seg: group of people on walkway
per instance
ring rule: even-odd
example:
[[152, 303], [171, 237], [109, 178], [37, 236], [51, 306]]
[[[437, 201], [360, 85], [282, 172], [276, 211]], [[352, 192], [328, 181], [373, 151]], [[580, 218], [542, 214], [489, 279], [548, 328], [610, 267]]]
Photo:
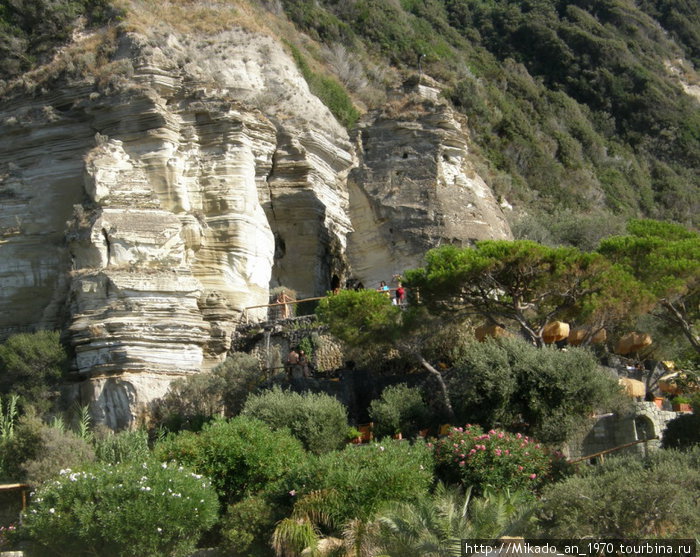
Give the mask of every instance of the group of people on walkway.
[[[294, 312], [292, 306], [298, 302], [294, 297], [290, 296], [285, 290], [277, 294], [273, 303], [269, 305], [275, 309], [274, 319], [287, 319], [293, 316]], [[385, 281], [381, 281], [379, 286], [376, 290], [383, 293], [392, 300], [392, 304], [401, 307], [405, 307], [406, 303], [406, 290], [399, 279], [397, 274], [394, 278], [397, 282], [397, 287], [393, 289], [389, 287]], [[346, 283], [346, 289], [356, 291], [365, 290], [365, 286], [362, 282], [355, 279], [349, 279]], [[340, 287], [337, 285], [332, 291], [333, 294], [340, 292]]]
[[402, 307], [405, 306], [406, 300], [406, 292], [403, 286], [401, 281], [398, 281], [396, 290], [394, 288], [394, 296], [392, 297], [390, 288], [385, 281], [381, 281], [378, 289], [377, 287], [377, 291], [385, 293], [388, 297], [392, 298], [392, 303], [394, 305]]
[[312, 376], [308, 358], [304, 350], [299, 347], [293, 347], [287, 356], [285, 366], [285, 370], [289, 379], [298, 379], [310, 377]]

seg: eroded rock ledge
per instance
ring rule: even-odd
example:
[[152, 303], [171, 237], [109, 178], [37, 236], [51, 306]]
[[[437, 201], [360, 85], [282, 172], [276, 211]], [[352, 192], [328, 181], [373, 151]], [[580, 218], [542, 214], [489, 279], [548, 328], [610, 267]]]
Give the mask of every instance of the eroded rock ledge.
[[[304, 296], [324, 294], [334, 278], [358, 277], [368, 285], [418, 263], [425, 250], [444, 241], [463, 243], [483, 237], [509, 237], [509, 232], [491, 192], [469, 166], [467, 137], [462, 121], [426, 87], [400, 93], [390, 106], [364, 117], [356, 144], [309, 89], [285, 50], [271, 38], [232, 29], [215, 37], [123, 35], [116, 57], [127, 73], [114, 79], [109, 93], [90, 82], [63, 84], [57, 92], [5, 100], [0, 116], [0, 335], [36, 328], [62, 328], [75, 353], [75, 367], [79, 378], [74, 395], [92, 406], [97, 419], [114, 428], [130, 426], [148, 402], [164, 394], [172, 378], [208, 370], [224, 358], [244, 308], [268, 303], [269, 287], [285, 284]], [[265, 319], [265, 310], [250, 310], [247, 319]]]

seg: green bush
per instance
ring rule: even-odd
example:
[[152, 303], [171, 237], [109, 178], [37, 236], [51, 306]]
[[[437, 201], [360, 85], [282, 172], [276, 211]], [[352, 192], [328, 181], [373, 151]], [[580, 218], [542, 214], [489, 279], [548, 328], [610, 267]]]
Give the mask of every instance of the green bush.
[[233, 502], [256, 493], [305, 460], [305, 453], [300, 442], [286, 430], [272, 431], [265, 422], [241, 415], [230, 420], [216, 420], [205, 425], [200, 433], [186, 431], [170, 435], [156, 445], [153, 452], [160, 461], [175, 461], [190, 467], [211, 479], [223, 501]]
[[11, 395], [4, 400], [0, 395], [0, 480], [5, 479], [10, 477], [7, 466], [12, 459], [8, 457], [9, 445], [14, 437], [15, 429], [19, 417], [18, 400], [17, 395]]
[[216, 416], [221, 416], [224, 411], [223, 394], [225, 387], [223, 378], [212, 373], [202, 373], [183, 378], [177, 379], [170, 384], [168, 391], [162, 398], [153, 403], [153, 414], [155, 423], [162, 426], [171, 431], [188, 430], [197, 431], [201, 429], [204, 424]]
[[419, 388], [408, 386], [403, 383], [385, 388], [380, 398], [372, 401], [369, 408], [369, 413], [371, 420], [376, 423], [374, 429], [378, 437], [389, 436], [399, 432], [408, 438], [416, 435], [418, 431], [428, 426], [429, 413]]
[[481, 343], [473, 342], [461, 348], [455, 358], [457, 363], [448, 377], [448, 383], [455, 412], [459, 421], [474, 423], [490, 428], [500, 424], [506, 427], [521, 422], [529, 423], [529, 433], [545, 443], [561, 443], [577, 431], [594, 411], [614, 409], [626, 403], [616, 379], [601, 369], [592, 354], [583, 349], [571, 348], [565, 351], [548, 348], [539, 349], [519, 339], [500, 339]]
[[369, 445], [347, 445], [345, 449], [318, 456], [305, 467], [297, 469], [285, 482], [287, 501], [292, 500], [297, 514], [303, 510], [313, 517], [315, 511], [326, 514], [327, 522], [338, 528], [353, 518], [368, 520], [386, 503], [392, 501], [412, 501], [427, 495], [433, 479], [433, 463], [430, 449], [425, 444], [387, 439], [381, 443], [373, 443]]
[[117, 433], [109, 431], [101, 438], [95, 440], [95, 454], [98, 460], [105, 463], [114, 464], [147, 460], [151, 454], [148, 443], [148, 433], [144, 430], [137, 430], [133, 431], [124, 431]]
[[267, 557], [270, 553], [269, 541], [275, 525], [284, 516], [278, 506], [263, 497], [253, 496], [229, 506], [226, 513], [221, 522], [221, 534], [224, 541], [222, 545], [226, 550], [228, 555], [247, 557]]
[[45, 482], [58, 474], [61, 469], [84, 466], [95, 460], [95, 454], [91, 445], [84, 439], [72, 432], [49, 426], [43, 426], [40, 431], [39, 443], [34, 458], [30, 459], [23, 463], [22, 468], [25, 474], [26, 481], [33, 485], [38, 485]]
[[580, 538], [695, 538], [700, 530], [700, 508], [697, 504], [700, 493], [700, 450], [696, 449], [688, 452], [657, 451], [647, 458], [625, 457], [610, 459], [583, 477], [574, 477], [550, 486], [543, 492], [538, 516], [543, 535], [553, 538], [565, 538], [574, 534]]
[[223, 402], [227, 416], [234, 416], [240, 413], [245, 402], [249, 395], [259, 389], [265, 380], [265, 375], [261, 373], [259, 360], [248, 354], [240, 352], [236, 352], [229, 355], [226, 360], [215, 368], [212, 373], [222, 378], [224, 382]]
[[4, 476], [8, 479], [28, 481], [34, 485], [38, 485], [55, 475], [63, 468], [80, 466], [95, 460], [94, 450], [88, 442], [73, 432], [45, 424], [34, 415], [25, 415], [19, 420], [13, 436], [2, 443], [2, 459]]
[[58, 385], [67, 368], [69, 357], [60, 342], [60, 334], [56, 331], [40, 331], [36, 333], [23, 333], [10, 336], [0, 347], [0, 393], [14, 393], [22, 397], [24, 402], [34, 406], [41, 412], [47, 411], [58, 397]]
[[471, 486], [480, 493], [489, 487], [499, 490], [532, 492], [543, 484], [548, 478], [552, 469], [552, 459], [542, 445], [529, 437], [493, 429], [485, 432], [479, 426], [468, 425], [464, 428], [452, 428], [448, 435], [434, 442], [434, 454], [437, 475], [447, 483], [459, 482], [466, 488]]
[[248, 397], [241, 414], [259, 419], [275, 429], [288, 428], [295, 437], [300, 440], [306, 449], [314, 453], [319, 454], [340, 448], [345, 443], [348, 424], [345, 407], [335, 398], [324, 393], [300, 393], [282, 391], [277, 385], [272, 390]]
[[42, 430], [46, 427], [40, 419], [31, 414], [21, 416], [17, 422], [13, 435], [4, 439], [2, 443], [2, 451], [1, 458], [3, 466], [2, 472], [5, 479], [15, 481], [24, 480], [25, 474], [23, 467], [25, 463], [38, 457], [40, 453], [41, 446]]
[[214, 368], [211, 373], [202, 373], [173, 381], [167, 394], [153, 405], [154, 421], [172, 431], [186, 429], [197, 431], [207, 422], [217, 416], [225, 415], [232, 416], [239, 413], [247, 396], [262, 384], [264, 377], [260, 370], [259, 362], [253, 356], [238, 352], [232, 354], [222, 363]]
[[700, 413], [694, 406], [694, 413], [690, 414], [682, 414], [667, 423], [662, 436], [662, 444], [663, 448], [672, 449], [687, 450], [695, 446], [700, 445]]
[[79, 471], [63, 470], [56, 481], [48, 482], [38, 489], [23, 517], [19, 536], [33, 542], [38, 554], [58, 556], [88, 556], [97, 554], [115, 556], [185, 556], [192, 552], [200, 534], [217, 521], [218, 504], [215, 492], [207, 479], [175, 465], [152, 463], [125, 463], [117, 466], [103, 465]]

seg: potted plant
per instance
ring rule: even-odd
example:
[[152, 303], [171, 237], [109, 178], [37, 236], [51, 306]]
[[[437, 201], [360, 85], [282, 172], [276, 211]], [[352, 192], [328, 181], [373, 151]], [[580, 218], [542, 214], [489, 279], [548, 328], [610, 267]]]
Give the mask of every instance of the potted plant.
[[362, 432], [356, 428], [351, 426], [347, 429], [346, 437], [349, 443], [358, 444], [362, 444]]
[[686, 396], [680, 395], [673, 398], [671, 402], [673, 410], [677, 412], [691, 412], [690, 402], [690, 398]]

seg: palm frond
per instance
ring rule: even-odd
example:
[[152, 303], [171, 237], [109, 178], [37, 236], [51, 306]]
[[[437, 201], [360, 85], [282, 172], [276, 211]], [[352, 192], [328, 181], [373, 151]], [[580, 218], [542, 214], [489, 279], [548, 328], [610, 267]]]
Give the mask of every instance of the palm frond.
[[305, 517], [301, 518], [286, 518], [279, 522], [276, 527], [272, 537], [272, 547], [275, 553], [276, 557], [299, 557], [306, 550], [314, 551], [318, 544], [319, 539], [318, 534], [314, 526], [308, 518]]

